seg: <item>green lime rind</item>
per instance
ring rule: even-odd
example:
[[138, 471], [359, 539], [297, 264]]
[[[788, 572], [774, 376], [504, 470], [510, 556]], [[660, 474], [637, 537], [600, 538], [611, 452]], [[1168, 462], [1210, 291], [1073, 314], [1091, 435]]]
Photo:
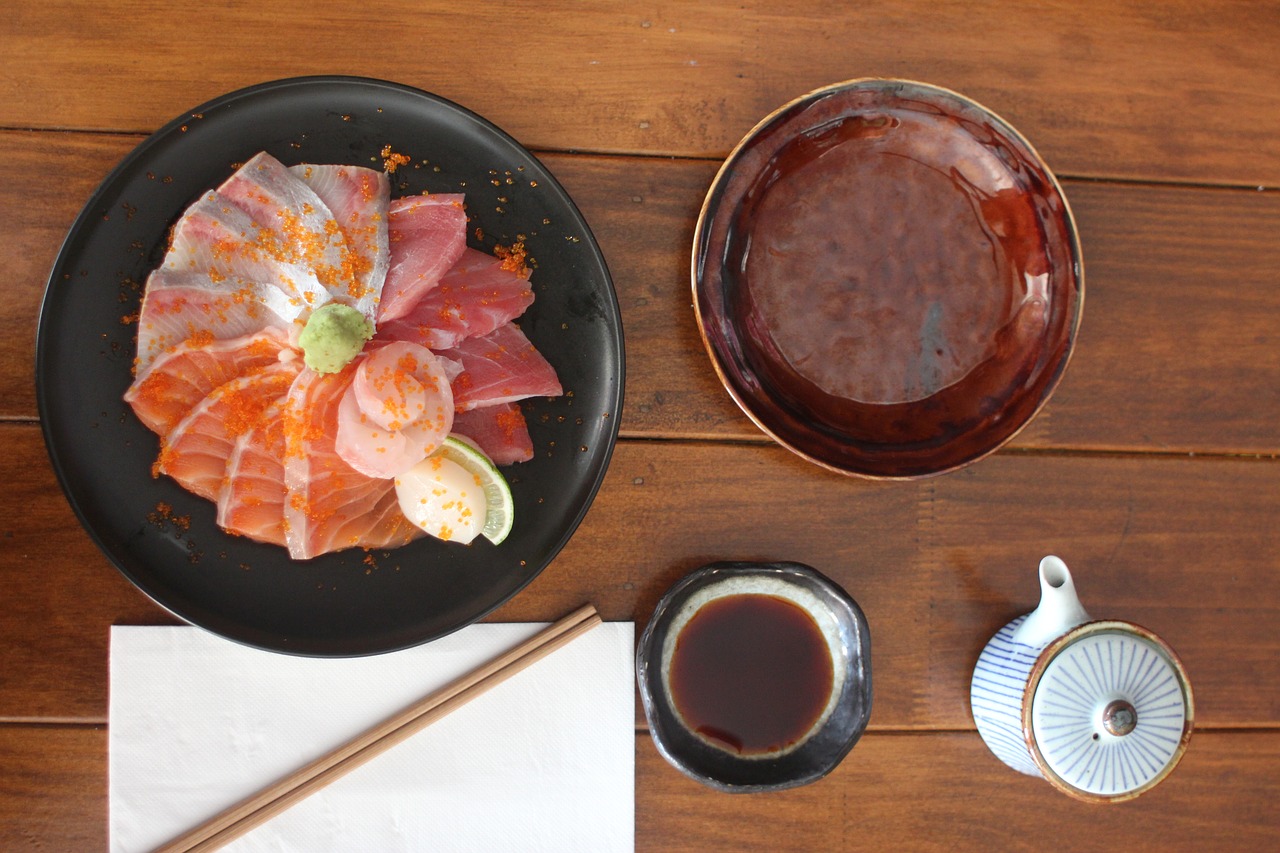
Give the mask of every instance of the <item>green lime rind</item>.
[[486, 511], [485, 522], [481, 532], [483, 536], [495, 545], [500, 544], [506, 539], [512, 529], [514, 521], [514, 503], [510, 487], [502, 474], [487, 456], [467, 442], [454, 436], [449, 436], [437, 452], [447, 459], [456, 463], [480, 480], [486, 497]]

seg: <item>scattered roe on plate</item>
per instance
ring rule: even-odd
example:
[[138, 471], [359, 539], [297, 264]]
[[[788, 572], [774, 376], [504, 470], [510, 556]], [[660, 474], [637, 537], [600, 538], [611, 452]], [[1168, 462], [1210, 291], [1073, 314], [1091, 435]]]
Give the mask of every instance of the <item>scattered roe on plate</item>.
[[391, 145], [387, 143], [381, 150], [381, 155], [383, 159], [384, 170], [390, 174], [395, 173], [400, 166], [409, 164], [411, 158], [407, 155], [394, 152]]

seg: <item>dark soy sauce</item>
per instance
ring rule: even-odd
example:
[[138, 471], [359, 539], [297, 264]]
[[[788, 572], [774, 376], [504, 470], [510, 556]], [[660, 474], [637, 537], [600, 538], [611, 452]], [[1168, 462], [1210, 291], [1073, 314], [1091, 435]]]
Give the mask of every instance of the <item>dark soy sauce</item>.
[[779, 751], [803, 738], [819, 718], [830, 697], [833, 683], [832, 657], [826, 640], [810, 613], [784, 598], [761, 594], [737, 594], [712, 600], [698, 610], [678, 635], [669, 670], [674, 705], [690, 728], [723, 748], [743, 755]]

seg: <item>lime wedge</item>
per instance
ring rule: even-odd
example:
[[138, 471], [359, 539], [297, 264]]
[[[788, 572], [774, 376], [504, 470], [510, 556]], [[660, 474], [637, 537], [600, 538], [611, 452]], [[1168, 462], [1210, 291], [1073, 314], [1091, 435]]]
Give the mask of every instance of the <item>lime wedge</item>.
[[481, 534], [495, 545], [505, 540], [512, 529], [514, 518], [514, 504], [510, 488], [501, 472], [484, 453], [464, 440], [450, 435], [435, 453], [460, 466], [473, 475], [483, 488], [486, 500], [486, 511], [485, 520]]

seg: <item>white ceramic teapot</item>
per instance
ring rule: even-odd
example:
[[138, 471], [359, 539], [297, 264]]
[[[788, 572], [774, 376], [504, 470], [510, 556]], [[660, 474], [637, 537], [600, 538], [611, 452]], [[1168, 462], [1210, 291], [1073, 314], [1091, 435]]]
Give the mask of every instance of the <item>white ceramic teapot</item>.
[[1097, 802], [1115, 802], [1131, 799], [1155, 786], [1176, 766], [1186, 748], [1193, 726], [1193, 695], [1181, 663], [1169, 647], [1148, 630], [1124, 621], [1092, 621], [1079, 602], [1068, 567], [1058, 557], [1046, 556], [1039, 565], [1042, 598], [1038, 609], [1011, 621], [992, 638], [979, 657], [971, 683], [971, 707], [979, 733], [993, 753], [1013, 769], [1049, 780], [1055, 787], [1077, 798]]

